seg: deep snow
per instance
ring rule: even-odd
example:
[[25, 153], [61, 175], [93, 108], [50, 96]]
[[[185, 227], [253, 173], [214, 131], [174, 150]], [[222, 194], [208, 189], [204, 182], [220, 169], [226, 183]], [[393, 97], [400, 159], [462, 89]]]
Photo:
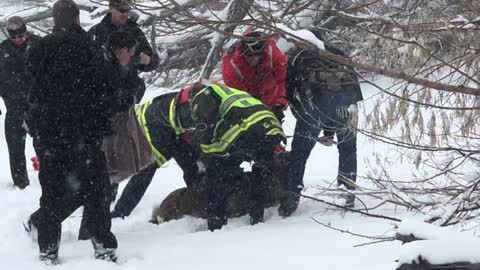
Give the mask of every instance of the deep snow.
[[[220, 231], [207, 232], [205, 220], [188, 218], [159, 225], [154, 225], [147, 222], [150, 217], [152, 207], [160, 202], [171, 191], [183, 185], [180, 170], [172, 160], [166, 167], [159, 170], [141, 203], [126, 220], [113, 220], [113, 230], [119, 241], [119, 265], [94, 260], [91, 244], [87, 241], [77, 241], [81, 210], [75, 213], [64, 222], [60, 252], [61, 264], [57, 269], [120, 269], [216, 269], [299, 269], [303, 268], [344, 269], [365, 269], [374, 270], [394, 269], [400, 243], [390, 242], [356, 248], [352, 246], [369, 241], [331, 230], [314, 222], [312, 216], [319, 221], [342, 229], [370, 235], [394, 235], [392, 222], [366, 218], [355, 214], [333, 211], [323, 204], [308, 200], [302, 200], [298, 210], [292, 217], [284, 219], [279, 217], [275, 207], [267, 210], [265, 224], [250, 226], [246, 217], [229, 220], [229, 224]], [[30, 185], [25, 191], [14, 189], [11, 182], [8, 164], [8, 155], [5, 142], [3, 128], [4, 119], [3, 114], [0, 118], [0, 170], [0, 212], [3, 216], [0, 220], [0, 263], [3, 269], [40, 269], [44, 266], [38, 260], [38, 246], [25, 234], [22, 224], [37, 207], [40, 191], [37, 174], [29, 167]], [[323, 185], [325, 180], [332, 181], [336, 177], [337, 161], [337, 150], [333, 147], [328, 148], [318, 145], [314, 150], [307, 165], [305, 180], [306, 185]], [[359, 174], [365, 175], [365, 158], [372, 155], [372, 151], [389, 151], [383, 146], [367, 141], [365, 137], [359, 136], [358, 146], [359, 158]], [[409, 164], [398, 164], [399, 168], [393, 172], [396, 177], [410, 177]], [[292, 115], [287, 113], [287, 120], [284, 126], [288, 135], [293, 133], [294, 121]], [[362, 106], [368, 106], [375, 98], [367, 98], [376, 92], [366, 87], [364, 94], [367, 100]], [[385, 207], [379, 212], [390, 215], [404, 215], [391, 208]], [[27, 142], [27, 159], [34, 155], [30, 138]], [[147, 93], [146, 99], [159, 94], [163, 91], [158, 89]], [[0, 108], [5, 111], [3, 103]]]

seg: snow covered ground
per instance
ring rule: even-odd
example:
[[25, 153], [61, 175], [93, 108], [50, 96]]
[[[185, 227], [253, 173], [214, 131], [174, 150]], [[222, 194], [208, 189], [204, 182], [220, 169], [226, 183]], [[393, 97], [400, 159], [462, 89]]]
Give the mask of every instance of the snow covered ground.
[[[316, 223], [312, 218], [335, 227], [368, 235], [394, 235], [392, 222], [366, 218], [356, 214], [331, 211], [326, 205], [305, 199], [301, 201], [298, 211], [292, 217], [284, 219], [278, 216], [276, 207], [267, 210], [265, 223], [250, 227], [247, 217], [229, 220], [229, 224], [221, 230], [212, 233], [206, 230], [206, 221], [190, 218], [158, 225], [148, 224], [152, 207], [160, 202], [171, 191], [183, 185], [180, 168], [172, 161], [168, 166], [158, 171], [153, 182], [140, 204], [126, 220], [113, 220], [113, 230], [119, 241], [119, 265], [95, 260], [90, 242], [77, 240], [81, 211], [77, 212], [64, 222], [60, 252], [61, 264], [57, 269], [120, 269], [229, 269], [309, 269], [314, 268], [331, 269], [362, 269], [377, 270], [394, 269], [400, 245], [397, 241], [361, 247], [352, 246], [369, 241], [329, 229]], [[37, 207], [40, 191], [37, 174], [29, 167], [31, 185], [24, 191], [13, 189], [8, 166], [8, 156], [3, 129], [4, 115], [0, 119], [0, 212], [0, 264], [3, 269], [41, 269], [45, 266], [38, 261], [38, 246], [25, 234], [22, 224]], [[323, 184], [325, 180], [333, 181], [337, 172], [337, 150], [333, 147], [329, 148], [318, 145], [314, 150], [307, 165], [305, 180], [306, 185]], [[373, 143], [360, 136], [358, 144], [359, 162], [359, 175], [365, 175], [365, 158], [372, 155], [373, 151], [389, 151], [385, 146]], [[398, 163], [393, 177], [409, 178], [411, 165]], [[363, 92], [367, 100], [362, 106], [371, 106], [376, 91], [366, 87]], [[377, 212], [393, 216], [407, 215], [392, 208], [385, 207]], [[290, 113], [284, 126], [288, 135], [293, 133], [294, 120]], [[34, 155], [30, 139], [27, 143], [27, 159]], [[151, 97], [159, 94], [161, 90], [147, 92], [147, 96]], [[2, 103], [0, 109], [6, 111]]]

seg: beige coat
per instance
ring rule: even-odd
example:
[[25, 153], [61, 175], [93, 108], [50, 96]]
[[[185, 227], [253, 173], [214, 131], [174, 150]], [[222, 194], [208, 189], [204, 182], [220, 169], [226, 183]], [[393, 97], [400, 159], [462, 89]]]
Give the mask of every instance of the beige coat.
[[133, 106], [128, 112], [120, 113], [114, 116], [112, 127], [114, 133], [112, 136], [105, 138], [103, 145], [103, 149], [105, 153], [111, 182], [120, 182], [127, 179], [155, 161], [153, 153], [140, 125], [137, 120]]

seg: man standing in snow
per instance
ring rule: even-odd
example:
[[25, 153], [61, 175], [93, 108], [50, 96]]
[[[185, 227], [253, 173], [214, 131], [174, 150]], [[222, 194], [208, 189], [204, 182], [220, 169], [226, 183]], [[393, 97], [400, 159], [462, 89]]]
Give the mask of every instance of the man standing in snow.
[[[132, 0], [109, 0], [109, 8], [110, 12], [104, 17], [100, 23], [92, 27], [88, 32], [96, 44], [104, 47], [107, 43], [111, 34], [117, 31], [124, 31], [130, 33], [134, 38], [137, 43], [135, 58], [132, 64], [129, 65], [129, 69], [133, 70], [138, 77], [138, 72], [146, 72], [154, 70], [158, 66], [159, 58], [148, 42], [144, 34], [135, 21], [129, 18], [129, 14], [131, 9]], [[144, 174], [146, 172], [142, 172], [134, 176], [133, 176], [129, 183], [132, 189], [138, 189], [138, 185], [144, 185], [144, 183], [149, 176]], [[143, 97], [145, 90], [145, 86], [142, 88], [131, 89], [135, 97], [135, 103], [140, 102]], [[118, 183], [112, 183], [112, 201], [114, 201], [117, 193]], [[128, 192], [125, 196], [125, 200], [130, 200], [130, 196]]]
[[[289, 58], [287, 81], [287, 94], [292, 112], [297, 120], [290, 154], [287, 190], [290, 192], [281, 203], [279, 210], [279, 215], [290, 216], [296, 209], [300, 198], [299, 194], [303, 188], [303, 179], [306, 162], [317, 141], [327, 146], [335, 144], [333, 137], [336, 133], [338, 141], [336, 144], [339, 152], [339, 162], [337, 184], [342, 185], [349, 190], [355, 189], [355, 185], [357, 170], [356, 128], [356, 104], [363, 99], [356, 73], [353, 69], [338, 64], [327, 59], [322, 59], [313, 51], [295, 48]], [[355, 196], [350, 192], [346, 192], [346, 207], [353, 207]], [[326, 50], [332, 53], [345, 56], [343, 52], [333, 47], [326, 45]], [[318, 39], [322, 40], [320, 30], [310, 30]], [[322, 129], [324, 137], [317, 138]]]
[[80, 26], [78, 6], [71, 0], [58, 0], [52, 8], [54, 24], [53, 32], [35, 43], [27, 54], [27, 71], [33, 80], [30, 90], [27, 123], [41, 166], [39, 177], [42, 190], [39, 209], [30, 216], [28, 229], [37, 229], [41, 260], [49, 264], [57, 264], [61, 232], [61, 222], [83, 204], [82, 233], [81, 240], [90, 239], [93, 243], [96, 259], [116, 261], [117, 240], [111, 230], [111, 222], [109, 210], [110, 192], [110, 183], [104, 154], [101, 149], [104, 136], [111, 133], [109, 119], [112, 114], [112, 88], [102, 78], [112, 77], [106, 69], [105, 59], [99, 48], [93, 44], [89, 36]]
[[24, 62], [24, 56], [29, 46], [37, 41], [39, 37], [28, 32], [25, 23], [21, 17], [13, 16], [7, 20], [7, 31], [10, 37], [0, 44], [0, 95], [3, 99], [7, 110], [5, 120], [5, 135], [9, 152], [10, 166], [14, 186], [23, 189], [29, 185], [29, 181], [26, 168], [25, 147], [26, 132], [23, 126], [24, 116], [27, 105], [27, 93], [30, 80], [26, 74]]
[[[132, 68], [137, 72], [146, 72], [154, 70], [158, 66], [159, 58], [148, 42], [144, 34], [135, 21], [129, 18], [129, 13], [131, 9], [131, 4], [132, 0], [109, 0], [109, 8], [110, 12], [103, 18], [101, 22], [91, 28], [88, 32], [96, 44], [100, 46], [106, 46], [110, 36], [113, 32], [122, 31], [130, 33], [134, 38], [137, 44], [135, 58], [132, 64]], [[137, 102], [139, 102], [143, 96], [144, 92], [138, 92], [136, 95]]]

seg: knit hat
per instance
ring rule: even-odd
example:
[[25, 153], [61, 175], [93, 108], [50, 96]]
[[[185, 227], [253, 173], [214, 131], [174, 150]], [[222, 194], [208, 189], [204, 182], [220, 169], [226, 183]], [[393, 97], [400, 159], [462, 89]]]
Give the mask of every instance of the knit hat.
[[9, 35], [9, 36], [13, 36], [25, 33], [27, 30], [25, 23], [21, 17], [17, 16], [12, 16], [14, 17], [10, 17], [7, 21], [7, 31]]
[[116, 7], [126, 6], [130, 7], [133, 3], [133, 1], [131, 0], [109, 0], [109, 6]]
[[69, 26], [75, 23], [76, 19], [79, 14], [79, 9], [75, 2], [71, 0], [58, 0], [53, 6], [52, 10], [53, 16], [53, 18], [55, 26]]

